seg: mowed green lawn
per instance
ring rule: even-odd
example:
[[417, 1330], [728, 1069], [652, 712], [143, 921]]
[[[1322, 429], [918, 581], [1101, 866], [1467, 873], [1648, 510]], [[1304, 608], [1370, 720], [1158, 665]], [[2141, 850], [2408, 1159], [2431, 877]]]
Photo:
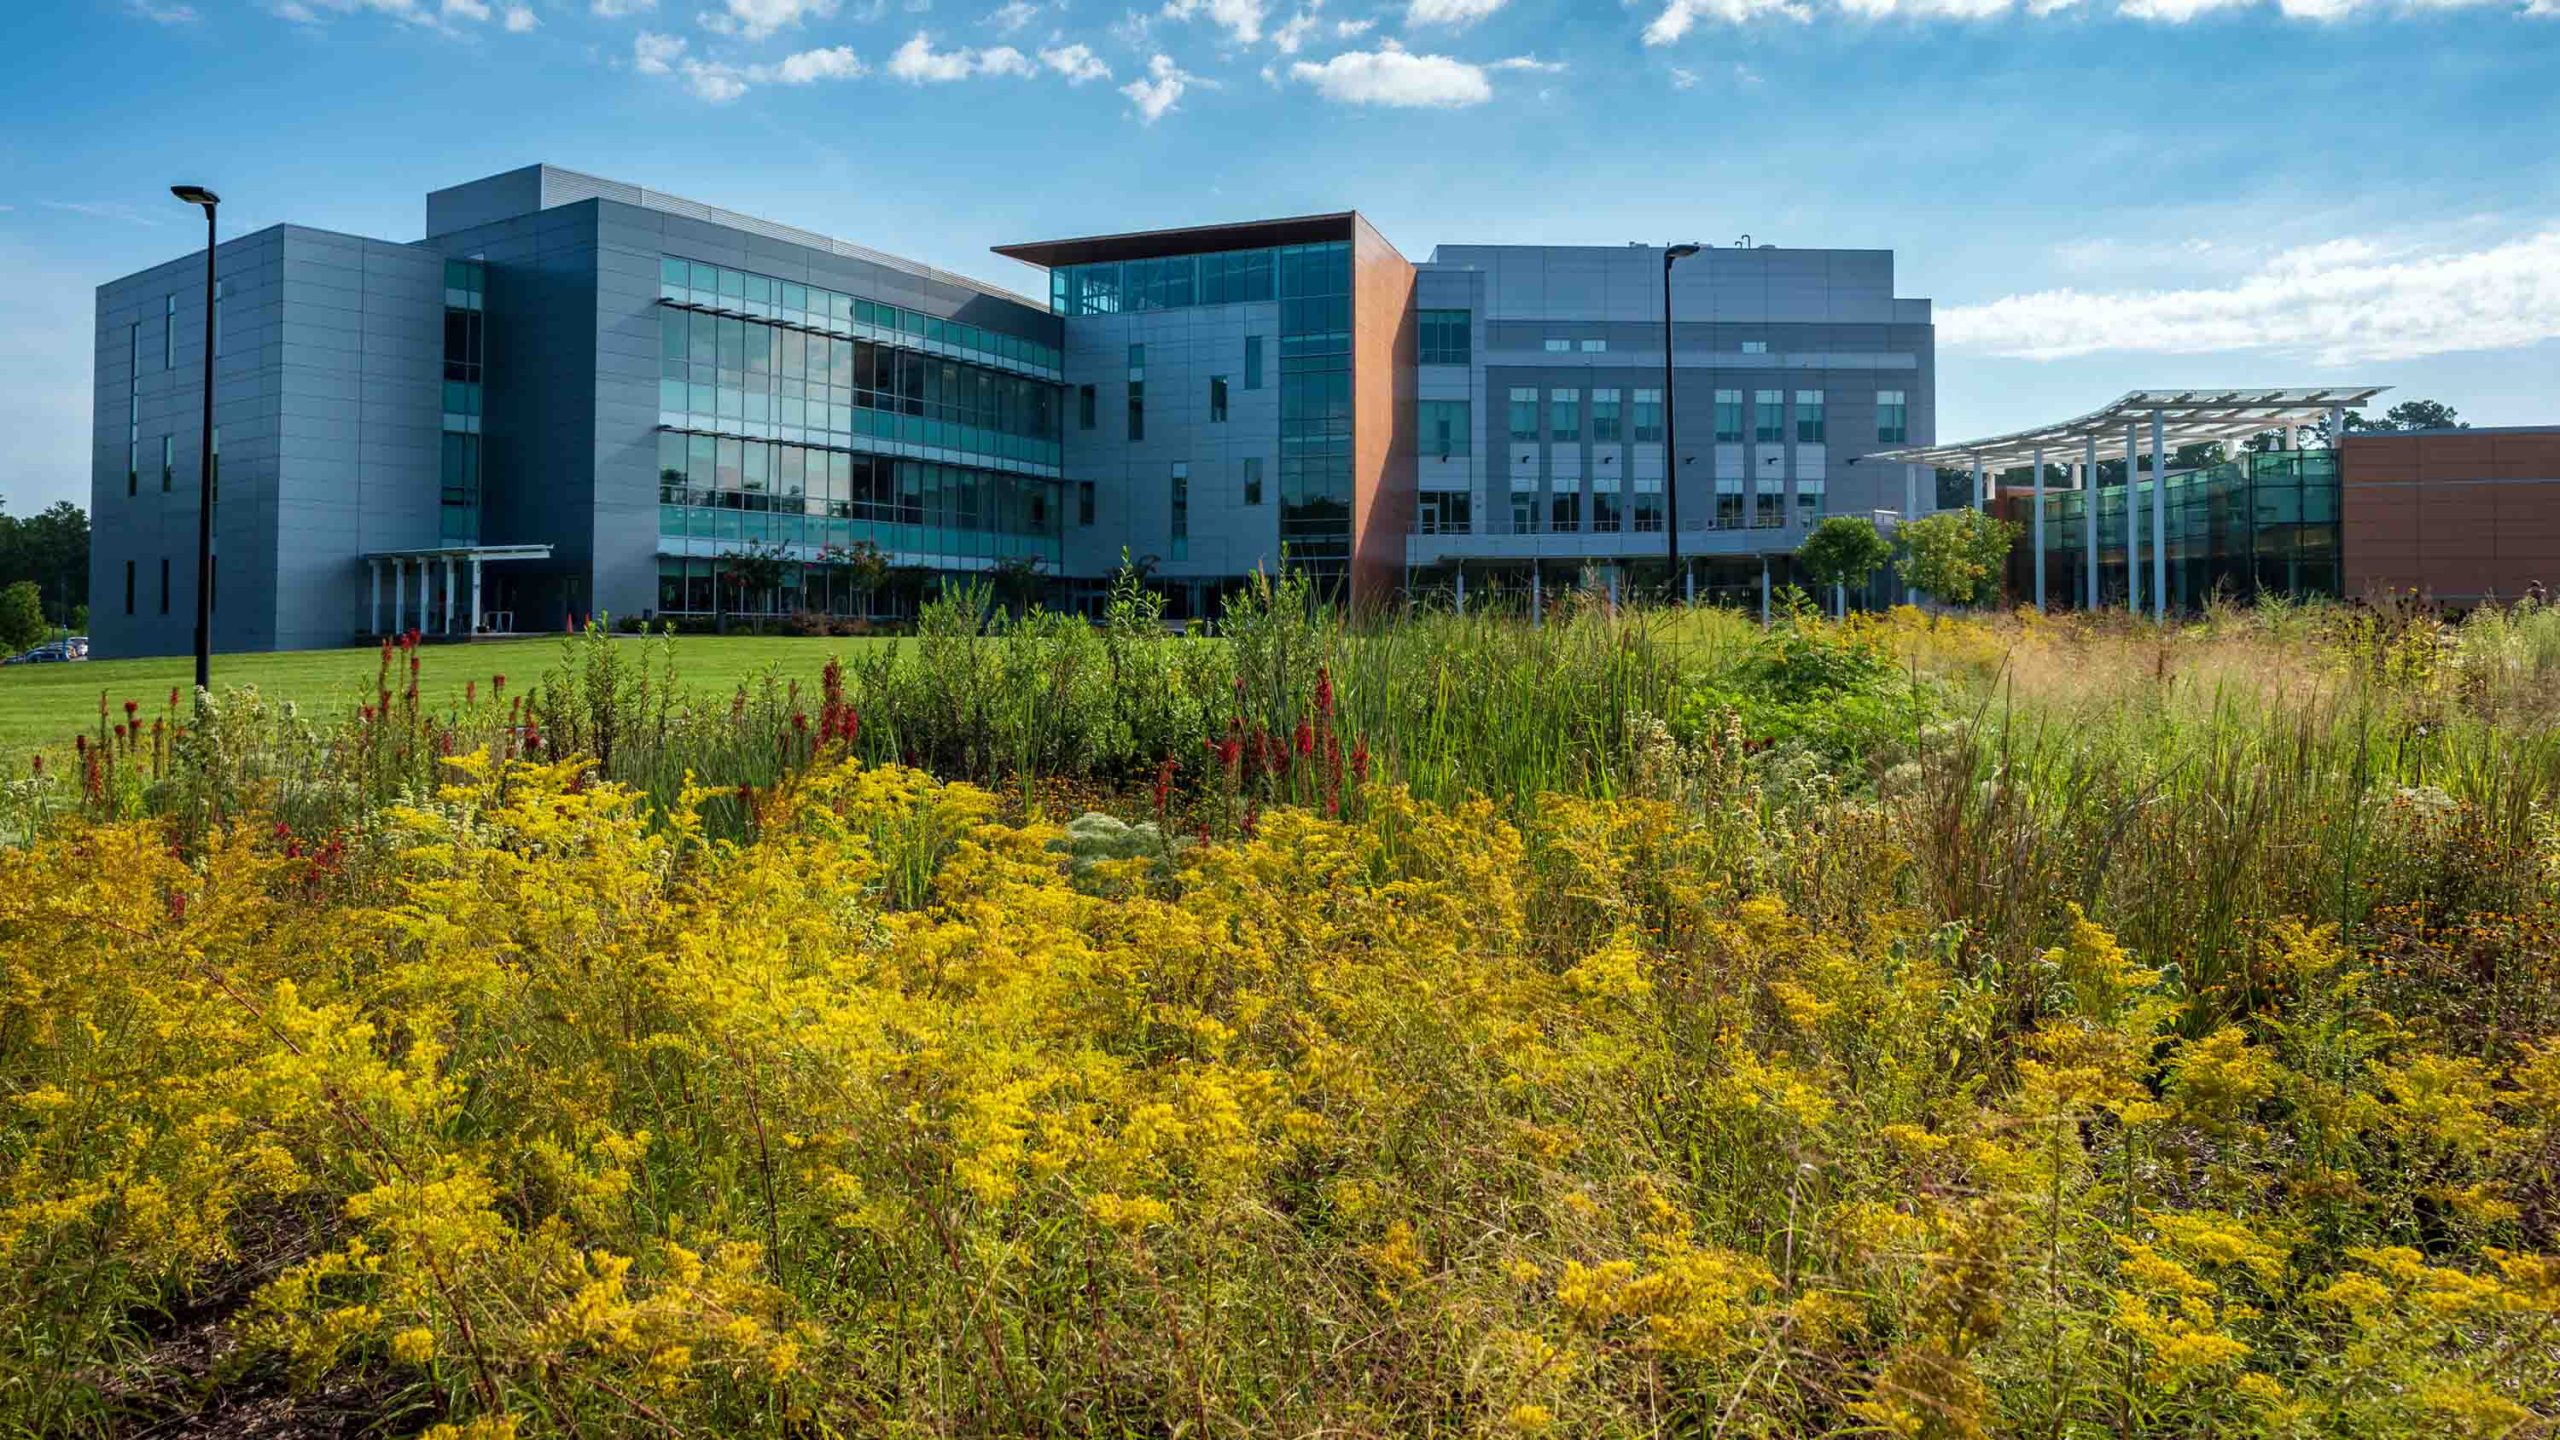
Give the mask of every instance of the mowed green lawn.
[[[123, 701], [137, 701], [146, 717], [161, 715], [171, 689], [192, 684], [192, 656], [0, 667], [0, 751], [14, 774], [17, 758], [32, 750], [68, 749], [75, 734], [94, 731], [102, 692], [119, 720]], [[270, 698], [297, 700], [307, 709], [352, 706], [371, 693], [380, 660], [376, 647], [213, 657], [213, 690], [252, 686]], [[690, 688], [724, 691], [770, 668], [812, 690], [828, 657], [895, 640], [849, 637], [683, 636], [674, 640], [677, 675]], [[421, 693], [432, 704], [443, 704], [476, 679], [485, 695], [492, 675], [504, 674], [512, 691], [527, 686], [559, 662], [562, 640], [545, 638], [425, 646], [422, 650]], [[638, 647], [637, 636], [614, 642]]]

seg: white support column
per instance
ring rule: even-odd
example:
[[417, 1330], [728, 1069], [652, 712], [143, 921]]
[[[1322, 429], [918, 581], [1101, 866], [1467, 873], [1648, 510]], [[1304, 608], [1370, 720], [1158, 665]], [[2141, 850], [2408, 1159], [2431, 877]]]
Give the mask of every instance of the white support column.
[[2084, 506], [2085, 576], [2086, 607], [2093, 612], [2100, 606], [2099, 508], [2096, 481], [2098, 473], [2097, 439], [2094, 433], [2086, 438], [2081, 480]]
[[2138, 423], [2128, 421], [2125, 434], [2126, 495], [2127, 606], [2129, 614], [2139, 616], [2142, 606], [2142, 584], [2140, 550], [2139, 470]]
[[2165, 619], [2168, 585], [2165, 493], [2169, 455], [2165, 447], [2164, 411], [2155, 407], [2151, 414], [2153, 470], [2152, 518], [2153, 605], [2155, 619]]
[[441, 601], [441, 633], [448, 637], [452, 634], [454, 600], [459, 568], [454, 557], [446, 556], [443, 562], [443, 581]]
[[2033, 512], [2032, 523], [2033, 539], [2034, 610], [2041, 615], [2046, 610], [2046, 593], [2045, 514], [2046, 486], [2045, 467], [2042, 447], [2033, 450], [2032, 462]]
[[1533, 558], [1532, 575], [1532, 620], [1533, 628], [1541, 627], [1543, 623], [1542, 563]]
[[1466, 607], [1466, 583], [1463, 565], [1459, 564], [1455, 572], [1455, 597], [1457, 614], [1464, 615]]
[[405, 607], [406, 561], [394, 556], [391, 561], [394, 579], [392, 613], [392, 633], [399, 633], [404, 629], [403, 616]]
[[1684, 557], [1682, 568], [1684, 605], [1694, 608], [1695, 603], [1695, 580], [1694, 569], [1689, 565]]
[[1985, 481], [1985, 473], [1979, 455], [1974, 457], [1971, 469], [1971, 485], [1974, 508], [1979, 511], [1987, 512], [1989, 507]]
[[1760, 616], [1764, 629], [1771, 623], [1771, 581], [1768, 557], [1765, 553], [1761, 556], [1760, 594]]
[[481, 626], [482, 608], [482, 559], [476, 554], [470, 558], [470, 595], [469, 634], [478, 635]]
[[2329, 448], [2334, 452], [2342, 450], [2342, 443], [2345, 432], [2347, 410], [2342, 406], [2332, 406], [2329, 414], [2328, 431]]
[[381, 633], [381, 563], [379, 559], [369, 559], [367, 563], [369, 578], [369, 628], [367, 633], [377, 635]]

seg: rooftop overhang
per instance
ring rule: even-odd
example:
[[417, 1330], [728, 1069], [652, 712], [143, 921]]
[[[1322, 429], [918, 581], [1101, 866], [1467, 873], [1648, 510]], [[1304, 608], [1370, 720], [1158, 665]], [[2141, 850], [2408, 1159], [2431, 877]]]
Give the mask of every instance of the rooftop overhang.
[[1085, 264], [1351, 240], [1360, 221], [1356, 211], [1333, 213], [994, 246], [994, 253], [1049, 269]]
[[504, 545], [456, 545], [411, 549], [364, 552], [358, 557], [365, 562], [424, 560], [489, 561], [540, 560], [552, 558], [553, 547], [548, 544], [508, 544]]
[[2040, 454], [2046, 464], [2069, 464], [2082, 457], [2089, 440], [2121, 443], [2129, 425], [2140, 427], [2139, 443], [2148, 446], [2152, 416], [2161, 417], [2164, 442], [2171, 448], [2207, 441], [2234, 443], [2266, 430], [2320, 422], [2337, 409], [2361, 407], [2388, 386], [2331, 386], [2252, 389], [2143, 390], [2132, 391], [2100, 410], [2060, 423], [1973, 440], [1868, 452], [1851, 463], [1908, 463], [1950, 468], [1981, 466], [1991, 473], [2034, 464]]

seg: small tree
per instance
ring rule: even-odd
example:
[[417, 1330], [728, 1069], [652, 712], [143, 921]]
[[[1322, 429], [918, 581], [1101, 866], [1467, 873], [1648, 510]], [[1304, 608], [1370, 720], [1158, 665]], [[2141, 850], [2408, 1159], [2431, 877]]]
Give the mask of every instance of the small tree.
[[1837, 612], [1845, 617], [1847, 587], [1861, 586], [1892, 559], [1893, 550], [1868, 516], [1832, 515], [1818, 523], [1801, 543], [1796, 557], [1810, 577], [1833, 588]]
[[1906, 583], [1948, 605], [1967, 606], [1997, 597], [2001, 589], [2003, 567], [2020, 532], [2018, 526], [1972, 509], [1942, 511], [1901, 524], [1895, 535], [1896, 565]]
[[852, 594], [857, 618], [868, 618], [872, 599], [886, 584], [891, 566], [887, 554], [871, 541], [861, 540], [844, 547], [828, 546], [822, 553], [822, 562]]
[[751, 542], [741, 549], [724, 553], [719, 557], [722, 568], [721, 579], [742, 602], [746, 596], [773, 591], [783, 583], [790, 563], [787, 552], [780, 546]]
[[13, 655], [43, 642], [50, 630], [44, 616], [40, 588], [33, 580], [19, 580], [0, 591], [0, 649]]
[[1047, 590], [1043, 557], [1032, 555], [1007, 558], [990, 567], [987, 574], [997, 602], [1011, 615], [1019, 617], [1038, 603]]

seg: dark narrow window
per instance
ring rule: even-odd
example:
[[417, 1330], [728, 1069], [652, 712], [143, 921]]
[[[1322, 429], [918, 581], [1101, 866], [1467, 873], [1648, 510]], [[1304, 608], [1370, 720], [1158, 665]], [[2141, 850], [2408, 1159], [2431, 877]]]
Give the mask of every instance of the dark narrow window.
[[1245, 344], [1243, 387], [1247, 390], [1257, 390], [1262, 388], [1264, 370], [1263, 337], [1252, 335], [1246, 337]]
[[159, 561], [159, 613], [166, 616], [170, 610], [170, 560], [164, 556]]
[[124, 566], [124, 613], [130, 616], [135, 612], [136, 562], [127, 559]]
[[1078, 525], [1089, 527], [1095, 523], [1096, 488], [1093, 481], [1079, 482], [1077, 507]]
[[1188, 560], [1188, 463], [1177, 462], [1172, 466], [1169, 497], [1171, 558], [1177, 561]]
[[1096, 385], [1086, 384], [1078, 388], [1078, 417], [1080, 429], [1090, 431], [1096, 427], [1097, 411]]
[[1144, 437], [1145, 423], [1144, 380], [1131, 380], [1128, 387], [1127, 412], [1127, 439], [1133, 442], [1142, 441]]
[[175, 361], [174, 331], [177, 308], [177, 298], [173, 294], [164, 298], [163, 335], [163, 369], [174, 369]]
[[160, 460], [160, 488], [163, 493], [168, 493], [172, 490], [173, 480], [174, 436], [164, 435], [162, 440]]
[[1214, 423], [1222, 423], [1228, 419], [1229, 386], [1226, 376], [1219, 375], [1210, 377], [1209, 385], [1210, 407], [1210, 420]]
[[1243, 461], [1243, 503], [1248, 506], [1260, 506], [1263, 502], [1263, 476], [1262, 461], [1260, 457], [1246, 457]]

